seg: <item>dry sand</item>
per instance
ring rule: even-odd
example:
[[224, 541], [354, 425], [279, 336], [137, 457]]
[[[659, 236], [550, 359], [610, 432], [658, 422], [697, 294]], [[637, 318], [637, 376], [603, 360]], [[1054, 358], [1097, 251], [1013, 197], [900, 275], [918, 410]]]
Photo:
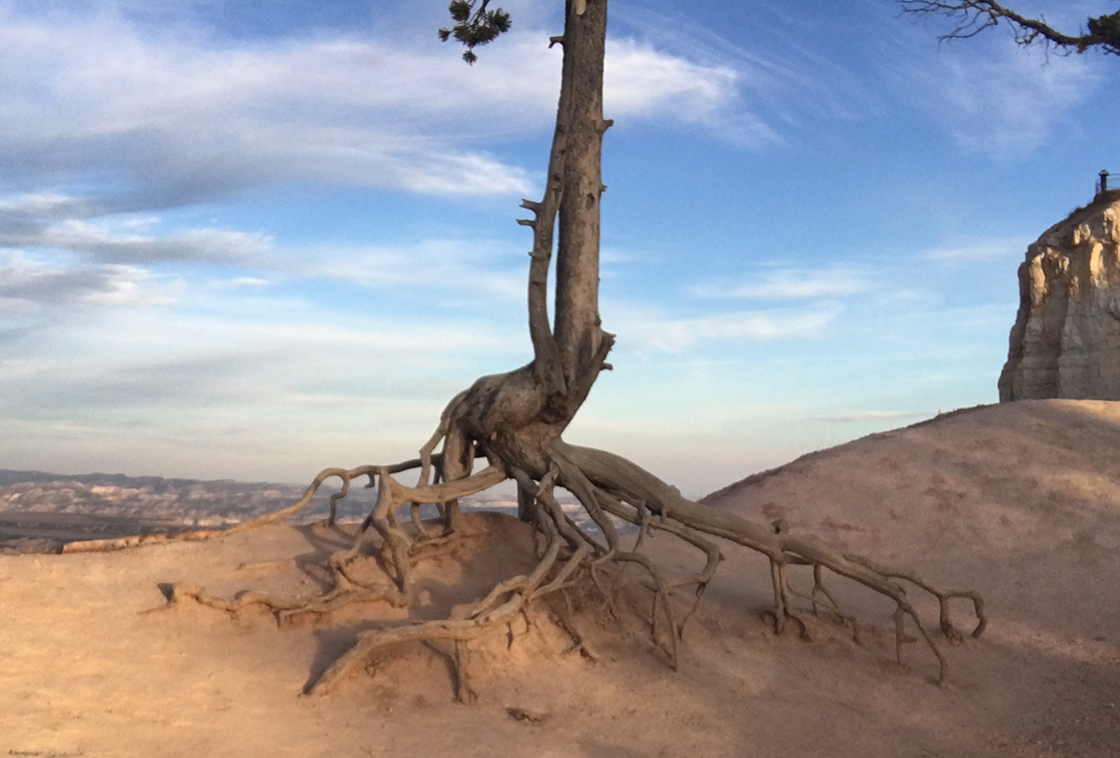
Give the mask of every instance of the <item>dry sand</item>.
[[[792, 528], [884, 562], [906, 563], [940, 584], [976, 587], [988, 600], [991, 624], [984, 638], [948, 647], [950, 683], [934, 686], [935, 662], [929, 651], [911, 644], [905, 670], [891, 662], [888, 606], [859, 588], [831, 586], [866, 624], [858, 646], [849, 630], [808, 617], [813, 642], [772, 634], [759, 615], [769, 601], [766, 563], [733, 545], [725, 546], [726, 560], [686, 636], [679, 672], [673, 673], [635, 616], [619, 624], [593, 602], [578, 610], [577, 621], [601, 659], [595, 663], [567, 650], [569, 643], [540, 609], [508, 639], [504, 632], [471, 650], [469, 667], [480, 701], [471, 707], [452, 703], [445, 657], [425, 647], [405, 648], [323, 698], [300, 698], [301, 688], [345, 649], [357, 631], [393, 614], [372, 606], [339, 614], [328, 623], [277, 629], [266, 615], [234, 619], [201, 607], [142, 613], [163, 603], [159, 582], [191, 582], [225, 594], [248, 588], [295, 593], [316, 588], [316, 564], [346, 536], [324, 528], [271, 527], [213, 542], [174, 544], [102, 554], [0, 556], [0, 756], [493, 756], [625, 758], [636, 756], [767, 756], [879, 758], [902, 756], [1120, 756], [1120, 403], [1034, 401], [973, 409], [817, 453], [714, 494], [709, 502], [761, 521], [784, 518]], [[425, 567], [417, 586], [427, 600], [413, 615], [431, 618], [523, 567], [530, 558], [522, 525], [506, 516], [478, 516], [459, 551]], [[697, 560], [661, 535], [651, 542], [660, 560], [673, 567]]]

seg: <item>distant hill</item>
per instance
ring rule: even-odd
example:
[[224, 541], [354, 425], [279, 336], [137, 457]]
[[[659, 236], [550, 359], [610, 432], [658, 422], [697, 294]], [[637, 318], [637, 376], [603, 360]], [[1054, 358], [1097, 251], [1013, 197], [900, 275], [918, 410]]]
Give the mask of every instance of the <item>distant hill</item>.
[[[201, 484], [213, 484], [218, 485], [235, 484], [235, 480], [207, 480], [171, 479], [151, 476], [133, 477], [122, 474], [108, 474], [100, 473], [67, 475], [38, 471], [0, 470], [0, 486], [22, 483], [31, 483], [71, 481], [89, 485], [131, 487], [149, 487], [161, 492], [169, 489]], [[267, 483], [255, 483], [267, 488], [286, 485], [275, 485]]]
[[[202, 528], [225, 527], [292, 504], [302, 496], [306, 485], [225, 480], [198, 480], [102, 473], [65, 475], [38, 471], [0, 470], [0, 552], [55, 552], [66, 542]], [[364, 517], [373, 506], [376, 491], [355, 485], [347, 498], [339, 503], [338, 516], [343, 519]], [[328, 482], [301, 516], [305, 520], [324, 518], [328, 512], [330, 495], [338, 490]], [[517, 508], [508, 496], [487, 493], [463, 501], [464, 508]]]
[[[0, 470], [0, 551], [54, 551], [67, 541], [173, 531], [201, 527], [222, 527], [288, 505], [300, 497], [304, 489], [302, 485], [216, 480], [209, 481], [100, 473], [65, 475], [36, 471]], [[368, 493], [359, 493], [342, 513], [363, 512], [368, 508]], [[329, 489], [309, 508], [309, 515], [316, 516], [326, 512]]]
[[167, 519], [205, 519], [209, 521], [238, 521], [248, 516], [286, 505], [303, 494], [303, 485], [260, 482], [248, 483], [231, 480], [206, 480], [172, 479], [150, 476], [132, 477], [121, 474], [89, 474], [65, 475], [36, 471], [0, 470], [0, 510], [17, 510], [33, 512], [57, 512]]

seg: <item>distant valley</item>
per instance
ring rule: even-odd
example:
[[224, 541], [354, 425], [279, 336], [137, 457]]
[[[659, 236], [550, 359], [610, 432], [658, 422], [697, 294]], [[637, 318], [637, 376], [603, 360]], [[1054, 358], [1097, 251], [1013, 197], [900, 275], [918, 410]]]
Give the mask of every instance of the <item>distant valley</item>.
[[[294, 503], [303, 493], [307, 485], [227, 480], [198, 480], [101, 474], [64, 475], [35, 471], [0, 470], [0, 553], [58, 552], [66, 542], [212, 528], [223, 528]], [[376, 490], [363, 488], [364, 479], [356, 482], [347, 498], [339, 502], [339, 519], [363, 518], [373, 506]], [[463, 501], [464, 509], [483, 508], [516, 511], [512, 496], [499, 491], [483, 493]], [[326, 517], [331, 493], [337, 492], [337, 480], [329, 481], [299, 518], [305, 522]], [[557, 493], [567, 509], [575, 502], [564, 493]]]
[[[0, 552], [52, 552], [68, 541], [201, 528], [223, 527], [289, 504], [299, 498], [304, 488], [300, 485], [267, 483], [246, 483], [229, 480], [204, 481], [155, 477], [130, 477], [118, 474], [61, 475], [34, 471], [0, 470]], [[324, 512], [327, 500], [325, 495], [313, 507]]]

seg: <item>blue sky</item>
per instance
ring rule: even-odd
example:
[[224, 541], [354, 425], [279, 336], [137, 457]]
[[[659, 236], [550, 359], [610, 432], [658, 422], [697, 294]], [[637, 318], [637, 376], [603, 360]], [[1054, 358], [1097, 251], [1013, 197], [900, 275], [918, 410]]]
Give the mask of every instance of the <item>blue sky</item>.
[[[558, 85], [560, 54], [546, 43], [561, 27], [560, 1], [510, 0], [514, 29], [468, 68], [434, 33], [446, 20], [445, 2], [180, 0], [0, 0], [0, 452], [0, 467], [302, 482], [324, 467], [410, 458], [429, 435], [445, 402], [479, 375], [511, 369], [529, 359], [524, 297], [529, 232], [515, 224], [520, 198], [540, 196]], [[604, 145], [602, 312], [606, 329], [619, 334], [611, 372], [603, 375], [567, 437], [630, 456], [695, 496], [805, 452], [964, 406], [993, 402], [1018, 299], [1015, 271], [1029, 241], [1090, 198], [1101, 167], [1119, 173], [1120, 62], [1095, 53], [1069, 57], [1018, 49], [999, 28], [971, 41], [938, 45], [945, 23], [900, 16], [894, 0], [722, 0], [700, 3], [612, 0], [605, 108], [616, 123]], [[1115, 2], [1022, 2], [1019, 7], [1070, 28]]]

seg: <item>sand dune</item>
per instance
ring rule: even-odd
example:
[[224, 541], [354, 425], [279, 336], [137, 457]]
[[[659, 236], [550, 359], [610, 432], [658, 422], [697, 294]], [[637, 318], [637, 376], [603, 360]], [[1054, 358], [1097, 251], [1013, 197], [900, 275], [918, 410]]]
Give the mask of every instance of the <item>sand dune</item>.
[[[480, 702], [470, 707], [452, 703], [446, 660], [428, 648], [405, 648], [322, 699], [298, 695], [364, 628], [404, 614], [374, 607], [350, 609], [324, 623], [278, 629], [266, 615], [235, 619], [202, 607], [143, 613], [164, 603], [158, 583], [184, 581], [226, 594], [249, 588], [288, 593], [312, 591], [320, 577], [314, 566], [347, 535], [327, 528], [276, 526], [207, 543], [174, 544], [103, 554], [0, 556], [0, 754], [54, 756], [212, 755], [217, 756], [533, 756], [609, 758], [640, 756], [1084, 756], [1120, 756], [1120, 402], [1033, 401], [972, 409], [826, 450], [714, 493], [707, 501], [765, 522], [782, 517], [792, 528], [882, 561], [907, 564], [942, 584], [975, 587], [987, 598], [991, 623], [984, 638], [949, 647], [950, 683], [937, 688], [933, 656], [915, 644], [907, 652], [908, 670], [893, 664], [887, 607], [867, 592], [832, 583], [845, 606], [865, 622], [857, 645], [850, 629], [806, 617], [813, 642], [774, 636], [759, 615], [769, 602], [766, 563], [733, 545], [686, 638], [679, 672], [673, 673], [636, 615], [615, 620], [595, 598], [576, 598], [576, 620], [600, 659], [594, 663], [569, 650], [571, 642], [549, 622], [547, 608], [471, 650], [469, 668]], [[461, 549], [425, 567], [417, 585], [427, 600], [412, 615], [430, 619], [531, 561], [523, 526], [507, 516], [474, 516]], [[670, 567], [697, 560], [663, 538], [653, 539], [653, 551]]]

